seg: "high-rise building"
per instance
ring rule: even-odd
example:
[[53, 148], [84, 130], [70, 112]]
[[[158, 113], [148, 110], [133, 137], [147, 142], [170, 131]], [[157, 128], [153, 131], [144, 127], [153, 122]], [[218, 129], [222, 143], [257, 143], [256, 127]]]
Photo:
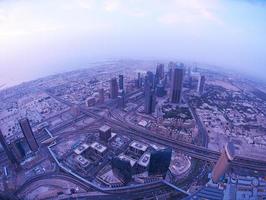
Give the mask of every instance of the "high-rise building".
[[211, 178], [214, 183], [218, 183], [222, 178], [230, 165], [230, 164], [233, 160], [235, 155], [235, 151], [233, 143], [229, 142], [231, 143], [227, 143], [224, 148], [219, 159], [218, 160], [212, 172]]
[[163, 97], [165, 94], [165, 89], [163, 84], [157, 84], [156, 91], [157, 96], [159, 97]]
[[198, 89], [197, 90], [200, 95], [204, 92], [205, 80], [205, 76], [201, 75], [198, 82]]
[[119, 75], [119, 90], [123, 90], [124, 88], [124, 76], [123, 75]]
[[167, 172], [170, 165], [172, 153], [172, 149], [171, 148], [167, 148], [167, 149], [158, 150], [158, 151], [151, 152], [150, 159], [149, 167], [148, 171], [149, 175], [160, 176], [165, 177]]
[[142, 84], [141, 74], [139, 73], [138, 73], [137, 86], [139, 88], [141, 88]]
[[176, 63], [172, 62], [169, 62], [168, 67], [168, 74], [170, 82], [172, 79], [172, 70], [175, 66], [176, 68]]
[[123, 108], [124, 106], [125, 108], [125, 102], [126, 104], [125, 99], [125, 94], [124, 90], [119, 90], [118, 94], [119, 92], [118, 101], [119, 107]]
[[20, 119], [19, 122], [22, 132], [26, 140], [31, 151], [35, 152], [38, 151], [39, 146], [35, 138], [32, 130], [28, 119], [26, 118], [22, 118], [24, 119]]
[[114, 174], [118, 179], [125, 184], [126, 184], [131, 181], [132, 177], [132, 168], [130, 162], [131, 161], [121, 159], [118, 157], [114, 157], [111, 162], [111, 164], [112, 170]]
[[11, 143], [12, 149], [17, 160], [21, 161], [25, 158], [26, 154], [25, 149], [24, 149], [22, 140], [17, 140]]
[[170, 88], [170, 99], [172, 103], [180, 103], [181, 101], [182, 94], [183, 82], [184, 70], [183, 65], [180, 64], [179, 66], [174, 66], [172, 69], [171, 87]]
[[6, 141], [3, 135], [1, 129], [0, 132], [0, 142], [8, 158], [11, 162], [11, 163], [15, 164], [19, 164], [19, 162], [16, 158], [14, 154], [11, 150], [6, 142]]
[[150, 86], [153, 87], [154, 87], [154, 83], [155, 79], [153, 72], [149, 71], [147, 71], [146, 76], [147, 76], [147, 80], [148, 80]]
[[100, 127], [99, 132], [100, 139], [106, 142], [108, 142], [108, 141], [111, 136], [111, 127], [107, 126], [108, 125], [104, 125]]
[[154, 112], [155, 110], [156, 102], [156, 98], [154, 90], [149, 86], [147, 86], [145, 90], [144, 97], [144, 111], [146, 114], [150, 114]]
[[104, 103], [104, 90], [105, 89], [101, 88], [99, 90], [99, 103]]
[[160, 80], [164, 78], [164, 64], [158, 64], [156, 70], [156, 74], [159, 78]]
[[116, 99], [118, 96], [118, 86], [117, 79], [116, 78], [112, 78], [110, 82], [110, 96], [112, 99]]

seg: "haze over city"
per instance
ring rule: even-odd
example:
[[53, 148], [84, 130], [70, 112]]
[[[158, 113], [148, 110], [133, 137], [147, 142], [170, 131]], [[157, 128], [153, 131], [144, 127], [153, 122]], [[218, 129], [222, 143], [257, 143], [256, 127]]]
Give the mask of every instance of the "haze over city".
[[266, 200], [266, 73], [266, 1], [214, 0], [45, 0], [0, 0], [0, 200], [194, 200], [198, 199], [219, 200]]
[[0, 67], [1, 71], [0, 78], [0, 85], [6, 87], [48, 75], [85, 67], [89, 67], [91, 62], [107, 59], [133, 59], [162, 60], [171, 59], [192, 62], [203, 63], [230, 69], [251, 75], [261, 79], [266, 78], [264, 73], [260, 73], [266, 69], [266, 5], [265, 1], [245, 1], [191, 0], [183, 1], [179, 0], [159, 1], [161, 0], [136, 1], [108, 0], [104, 1], [88, 0], [53, 0], [37, 1], [29, 0], [15, 1], [1, 0], [0, 5]]

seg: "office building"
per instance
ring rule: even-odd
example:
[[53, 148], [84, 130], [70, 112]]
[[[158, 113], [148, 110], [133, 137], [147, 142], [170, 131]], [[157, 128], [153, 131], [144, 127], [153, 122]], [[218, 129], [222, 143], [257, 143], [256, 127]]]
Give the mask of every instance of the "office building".
[[116, 78], [112, 78], [110, 82], [110, 98], [112, 99], [116, 99], [118, 96], [118, 86], [117, 79]]
[[168, 74], [170, 82], [172, 79], [172, 71], [174, 70], [172, 70], [175, 66], [176, 68], [176, 63], [172, 62], [169, 62], [168, 67]]
[[138, 73], [137, 86], [139, 88], [143, 87], [142, 86], [142, 80], [141, 75], [142, 74]]
[[142, 143], [137, 141], [132, 141], [129, 146], [130, 151], [131, 151], [137, 154], [137, 155], [141, 155], [147, 150], [148, 146], [148, 145]]
[[201, 75], [199, 78], [198, 85], [198, 89], [197, 90], [200, 95], [204, 92], [205, 80], [205, 76]]
[[149, 71], [147, 71], [146, 76], [147, 76], [147, 80], [151, 88], [152, 87], [153, 88], [154, 87], [154, 83], [155, 79], [153, 72]]
[[157, 176], [160, 176], [165, 177], [167, 172], [170, 165], [172, 153], [172, 149], [171, 148], [167, 148], [167, 149], [160, 150], [152, 152], [151, 153], [150, 157], [149, 170], [148, 169], [149, 175]]
[[149, 87], [147, 87], [147, 88], [144, 95], [144, 111], [146, 114], [150, 114], [154, 112], [155, 110], [156, 102], [156, 98], [155, 93], [153, 89]]
[[107, 147], [97, 142], [93, 142], [90, 146], [90, 149], [97, 155], [102, 156], [100, 157], [104, 156], [104, 155], [107, 151]]
[[118, 101], [118, 105], [120, 108], [124, 108], [125, 106], [125, 94], [124, 90], [119, 90], [118, 94], [119, 92]]
[[183, 65], [181, 64], [178, 66], [174, 66], [172, 69], [172, 76], [170, 90], [170, 101], [173, 103], [180, 103], [181, 101], [182, 94], [183, 80], [184, 72]]
[[164, 64], [158, 64], [156, 70], [156, 75], [158, 76], [159, 80], [162, 80], [164, 77]]
[[165, 94], [165, 90], [164, 85], [159, 83], [158, 85], [157, 83], [156, 91], [156, 95], [159, 97], [163, 97]]
[[126, 184], [131, 181], [132, 177], [132, 168], [130, 162], [126, 160], [123, 160], [117, 157], [114, 157], [111, 162], [111, 164], [112, 170], [115, 176], [121, 181], [125, 184]]
[[90, 96], [90, 97], [87, 98], [85, 102], [88, 107], [91, 107], [95, 105], [96, 104], [96, 100], [95, 97]]
[[104, 89], [102, 88], [100, 89], [99, 90], [99, 103], [104, 103]]
[[34, 152], [38, 151], [39, 146], [35, 138], [32, 130], [28, 119], [26, 118], [24, 118], [20, 120], [19, 119], [19, 123], [23, 134], [26, 140], [31, 151]]
[[1, 129], [0, 131], [0, 142], [7, 156], [11, 163], [15, 164], [19, 164], [19, 162], [16, 158], [14, 154], [11, 150], [6, 142], [6, 141], [3, 135]]
[[123, 75], [119, 75], [119, 90], [123, 90], [124, 88], [124, 76]]
[[11, 143], [12, 150], [15, 156], [18, 161], [21, 161], [25, 158], [26, 154], [25, 149], [24, 149], [22, 140], [17, 140]]
[[230, 164], [234, 158], [235, 154], [234, 145], [231, 143], [227, 143], [224, 148], [219, 159], [218, 160], [212, 172], [211, 178], [214, 183], [218, 183], [223, 177], [227, 170], [230, 165]]
[[100, 127], [99, 132], [100, 139], [103, 141], [108, 142], [108, 141], [111, 136], [111, 127], [107, 126], [108, 125], [104, 125]]

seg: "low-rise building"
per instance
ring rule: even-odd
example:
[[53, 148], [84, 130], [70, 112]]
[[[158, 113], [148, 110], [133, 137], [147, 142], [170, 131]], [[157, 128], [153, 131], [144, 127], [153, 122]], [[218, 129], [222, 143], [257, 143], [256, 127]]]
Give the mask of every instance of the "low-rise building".
[[91, 149], [97, 154], [101, 156], [103, 156], [107, 150], [107, 147], [97, 142], [93, 142], [90, 146]]
[[83, 152], [89, 148], [89, 145], [85, 143], [84, 143], [80, 145], [75, 149], [74, 148], [74, 152], [78, 155], [82, 154]]
[[131, 151], [139, 155], [141, 155], [147, 150], [148, 146], [148, 145], [142, 143], [137, 141], [134, 141], [130, 143], [129, 148]]
[[84, 156], [78, 155], [74, 157], [74, 159], [77, 163], [77, 164], [80, 168], [84, 169], [88, 167], [90, 163], [90, 161], [83, 157]]

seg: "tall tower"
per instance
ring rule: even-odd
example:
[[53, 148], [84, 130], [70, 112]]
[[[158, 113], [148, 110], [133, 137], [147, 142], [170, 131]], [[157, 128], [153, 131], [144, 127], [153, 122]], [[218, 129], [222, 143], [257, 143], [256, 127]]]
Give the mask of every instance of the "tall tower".
[[224, 148], [219, 159], [218, 160], [212, 172], [212, 180], [214, 183], [218, 183], [225, 173], [230, 165], [230, 164], [233, 160], [235, 155], [235, 151], [233, 143], [227, 143]]
[[118, 96], [118, 86], [117, 79], [116, 78], [112, 78], [110, 82], [110, 92], [111, 96], [110, 96], [112, 99], [116, 99]]
[[164, 78], [164, 64], [158, 64], [156, 70], [156, 74], [159, 78], [160, 80]]
[[184, 71], [183, 64], [180, 64], [180, 66], [176, 66], [176, 64], [172, 69], [172, 76], [171, 80], [170, 95], [170, 99], [172, 103], [180, 103], [181, 99], [182, 92], [183, 82]]
[[198, 82], [198, 89], [197, 89], [199, 94], [201, 95], [203, 93], [205, 84], [205, 79], [206, 81], [205, 76], [201, 75]]
[[167, 172], [169, 168], [171, 162], [172, 150], [171, 148], [166, 148], [168, 149], [164, 149], [152, 152], [151, 153], [149, 167], [148, 171], [149, 175], [161, 176], [165, 178]]
[[124, 89], [124, 76], [123, 75], [119, 75], [119, 89], [122, 90]]
[[156, 98], [154, 90], [149, 86], [146, 86], [147, 90], [145, 90], [144, 99], [144, 110], [146, 114], [150, 114], [154, 112], [155, 110], [156, 102]]
[[11, 163], [16, 164], [18, 164], [19, 163], [14, 154], [11, 150], [6, 142], [1, 130], [0, 131], [0, 142], [8, 158], [11, 162]]
[[142, 84], [141, 75], [138, 71], [137, 87], [140, 88], [141, 88]]
[[99, 103], [104, 103], [104, 90], [105, 89], [101, 88], [99, 90]]
[[126, 104], [125, 99], [125, 94], [124, 90], [119, 90], [118, 94], [119, 92], [118, 101], [119, 107], [121, 108], [125, 107], [125, 102]]
[[22, 118], [24, 119], [19, 120], [19, 123], [24, 136], [28, 144], [30, 149], [34, 152], [38, 151], [38, 149], [39, 147], [37, 142], [32, 131], [29, 121], [27, 118]]
[[168, 74], [170, 82], [172, 79], [172, 71], [173, 67], [177, 66], [175, 65], [177, 64], [173, 62], [169, 62], [168, 67]]
[[23, 160], [26, 154], [26, 153], [23, 147], [22, 140], [17, 140], [11, 143], [12, 151], [13, 151], [16, 158], [16, 159], [20, 161]]

